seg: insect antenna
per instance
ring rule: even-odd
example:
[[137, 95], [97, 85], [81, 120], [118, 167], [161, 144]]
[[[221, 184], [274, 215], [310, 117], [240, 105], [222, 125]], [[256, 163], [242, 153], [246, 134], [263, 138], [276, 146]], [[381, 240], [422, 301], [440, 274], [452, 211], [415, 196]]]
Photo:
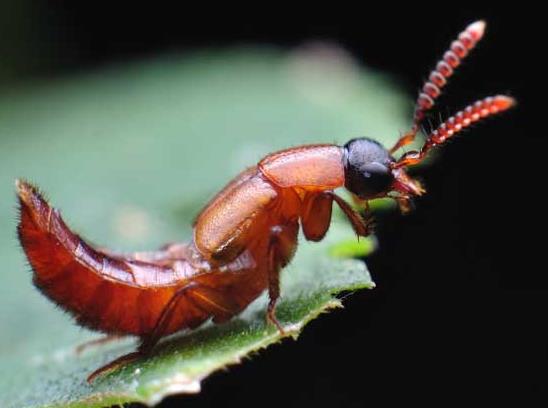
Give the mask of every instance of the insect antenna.
[[419, 163], [433, 147], [437, 146], [443, 143], [472, 124], [488, 117], [504, 111], [515, 105], [515, 100], [509, 96], [501, 95], [485, 98], [467, 106], [465, 109], [458, 112], [444, 122], [435, 130], [430, 133], [427, 140], [420, 151], [411, 151], [403, 154], [393, 167], [398, 168]]
[[453, 74], [462, 61], [481, 39], [484, 33], [486, 24], [482, 19], [467, 26], [465, 30], [460, 33], [457, 39], [452, 42], [449, 48], [438, 62], [436, 66], [430, 73], [428, 79], [424, 84], [416, 100], [413, 118], [413, 124], [410, 130], [402, 136], [390, 150], [390, 153], [393, 153], [403, 146], [412, 142], [415, 138], [419, 130], [426, 113], [434, 106], [436, 100], [440, 95], [448, 80]]

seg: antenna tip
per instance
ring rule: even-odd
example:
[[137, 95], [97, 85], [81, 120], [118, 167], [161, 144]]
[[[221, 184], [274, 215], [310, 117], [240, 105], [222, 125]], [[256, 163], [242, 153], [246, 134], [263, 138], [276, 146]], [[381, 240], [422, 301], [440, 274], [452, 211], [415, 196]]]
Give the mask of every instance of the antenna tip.
[[495, 104], [499, 110], [505, 110], [510, 108], [516, 105], [517, 101], [513, 98], [509, 96], [503, 95], [498, 95], [494, 98], [495, 100]]
[[465, 31], [469, 33], [473, 36], [474, 40], [476, 41], [480, 40], [483, 36], [485, 31], [486, 25], [486, 24], [485, 20], [479, 20], [469, 25], [468, 25]]

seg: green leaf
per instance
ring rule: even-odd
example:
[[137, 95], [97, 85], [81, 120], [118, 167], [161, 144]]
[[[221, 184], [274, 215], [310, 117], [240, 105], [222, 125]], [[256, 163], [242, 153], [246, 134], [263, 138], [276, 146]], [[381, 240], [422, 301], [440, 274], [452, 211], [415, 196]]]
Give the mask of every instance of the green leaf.
[[366, 239], [361, 238], [357, 239], [355, 238], [345, 239], [336, 243], [329, 248], [328, 254], [334, 257], [341, 258], [363, 258], [374, 252], [377, 246], [377, 240], [373, 237], [369, 237]]
[[[343, 51], [329, 46], [320, 52], [305, 48], [289, 53], [274, 49], [256, 48], [209, 51], [184, 57], [168, 56], [136, 64], [113, 67], [85, 75], [4, 91], [0, 99], [0, 257], [3, 266], [0, 272], [0, 407], [67, 407], [100, 406], [136, 401], [154, 404], [168, 394], [199, 391], [203, 377], [281, 339], [277, 331], [264, 323], [265, 295], [234, 320], [219, 327], [208, 323], [196, 331], [179, 333], [162, 342], [152, 357], [131, 364], [88, 385], [84, 379], [92, 370], [136, 346], [131, 338], [91, 349], [77, 357], [74, 346], [99, 335], [80, 328], [32, 287], [31, 275], [15, 238], [16, 214], [13, 180], [22, 176], [36, 182], [62, 211], [68, 224], [93, 241], [120, 251], [148, 249], [190, 237], [192, 220], [202, 204], [239, 171], [273, 150], [298, 144], [324, 142], [342, 143], [354, 136], [369, 135], [389, 145], [407, 125], [408, 103], [383, 77], [358, 67]], [[301, 242], [296, 258], [282, 273], [282, 298], [277, 314], [291, 336], [296, 336], [305, 324], [319, 314], [340, 304], [335, 295], [339, 292], [374, 287], [363, 261], [343, 258], [372, 250], [371, 241], [363, 241], [358, 251], [350, 243], [355, 236], [347, 224], [336, 216], [327, 238], [319, 244]]]

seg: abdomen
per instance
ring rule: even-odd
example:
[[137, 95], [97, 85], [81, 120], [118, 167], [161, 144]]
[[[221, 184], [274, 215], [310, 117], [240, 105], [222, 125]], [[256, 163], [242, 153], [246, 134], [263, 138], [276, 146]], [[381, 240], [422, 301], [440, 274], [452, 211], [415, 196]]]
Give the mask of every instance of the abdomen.
[[[145, 254], [117, 255], [97, 250], [88, 244], [68, 228], [56, 210], [51, 207], [31, 185], [19, 181], [18, 190], [21, 206], [18, 230], [20, 241], [34, 272], [33, 280], [37, 288], [63, 309], [67, 311], [84, 327], [109, 333], [130, 334], [145, 337], [152, 332], [162, 313], [176, 292], [190, 283], [197, 287], [184, 296], [180, 296], [168, 324], [161, 334], [166, 335], [182, 329], [195, 327], [212, 317], [214, 321], [221, 322], [240, 312], [263, 291], [266, 285], [266, 278], [264, 258], [255, 263], [255, 257], [247, 253], [220, 268], [210, 268], [206, 262], [196, 258], [196, 250], [192, 244], [178, 244], [163, 250]], [[226, 306], [220, 309], [207, 297], [210, 292]]]
[[[57, 211], [48, 204], [33, 187], [26, 183], [20, 182], [18, 187], [21, 204], [20, 222], [18, 228], [20, 241], [34, 272], [33, 279], [35, 286], [59, 306], [73, 315], [81, 326], [109, 333], [144, 335], [152, 331], [161, 313], [177, 289], [193, 278], [191, 274], [196, 272], [188, 263], [176, 269], [164, 267], [128, 259], [117, 258], [96, 250], [76, 235], [67, 227]], [[211, 316], [183, 299], [180, 308], [184, 311], [177, 320], [179, 328], [198, 324]]]

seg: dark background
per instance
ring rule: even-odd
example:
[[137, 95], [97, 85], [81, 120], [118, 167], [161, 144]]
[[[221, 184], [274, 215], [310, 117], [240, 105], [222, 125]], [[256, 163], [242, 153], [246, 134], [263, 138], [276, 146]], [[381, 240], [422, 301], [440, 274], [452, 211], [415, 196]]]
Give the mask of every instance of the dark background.
[[360, 61], [396, 76], [407, 89], [411, 100], [438, 57], [458, 32], [475, 19], [484, 18], [488, 23], [487, 37], [449, 86], [442, 103], [452, 111], [475, 98], [506, 91], [519, 100], [518, 109], [479, 126], [444, 148], [437, 162], [419, 172], [430, 193], [416, 202], [417, 210], [405, 217], [394, 212], [381, 216], [377, 223], [380, 250], [367, 261], [378, 289], [357, 293], [345, 300], [346, 309], [326, 315], [310, 324], [296, 343], [290, 340], [205, 381], [202, 395], [167, 399], [161, 407], [193, 406], [366, 406], [379, 399], [387, 403], [400, 398], [410, 403], [434, 401], [443, 406], [449, 402], [548, 401], [548, 338], [546, 324], [548, 294], [543, 252], [545, 141], [541, 55], [544, 51], [540, 32], [544, 23], [535, 19], [536, 10], [517, 3], [509, 6], [460, 8], [455, 4], [432, 7], [415, 4], [409, 8], [389, 3], [385, 9], [368, 4], [286, 5], [274, 2], [260, 4], [258, 8], [226, 9], [214, 4], [203, 4], [203, 10], [180, 4], [176, 9], [156, 2], [145, 6], [90, 3], [7, 1], [0, 12], [0, 50], [7, 60], [0, 74], [0, 88], [37, 77], [52, 77], [165, 52], [254, 42], [293, 47], [309, 39], [331, 39], [347, 47]]

